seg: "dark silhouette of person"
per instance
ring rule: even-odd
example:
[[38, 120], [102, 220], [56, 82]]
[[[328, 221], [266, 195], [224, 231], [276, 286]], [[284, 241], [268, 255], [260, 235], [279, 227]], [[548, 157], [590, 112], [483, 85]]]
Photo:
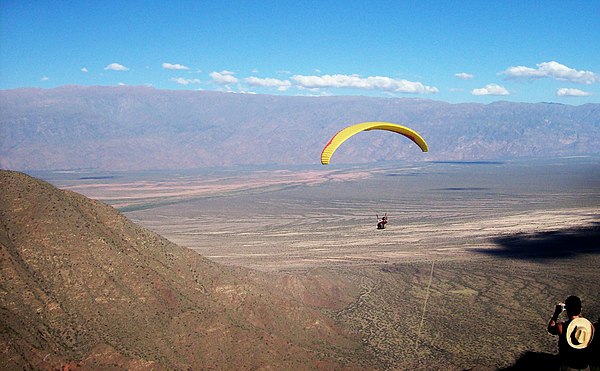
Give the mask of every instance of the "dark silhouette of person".
[[385, 229], [385, 226], [388, 222], [387, 216], [387, 212], [382, 218], [379, 218], [379, 217], [376, 213], [377, 220], [378, 218], [377, 228], [378, 229]]
[[[592, 341], [590, 347], [590, 366], [592, 371], [600, 371], [600, 339], [598, 339], [598, 335], [596, 333], [596, 339]], [[593, 325], [595, 331], [600, 328], [600, 316]]]
[[[588, 320], [582, 316], [582, 306], [580, 298], [576, 296], [570, 296], [566, 299], [564, 304], [560, 303], [556, 305], [554, 313], [548, 324], [547, 330], [550, 334], [559, 336], [558, 346], [561, 370], [589, 370], [591, 357], [591, 345], [594, 333], [594, 325]], [[559, 323], [558, 318], [565, 309], [568, 319]]]

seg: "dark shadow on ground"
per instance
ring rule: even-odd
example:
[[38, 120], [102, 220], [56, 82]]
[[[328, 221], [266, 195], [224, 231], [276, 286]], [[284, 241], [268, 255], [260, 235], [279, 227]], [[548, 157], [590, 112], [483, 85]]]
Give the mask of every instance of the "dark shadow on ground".
[[558, 355], [556, 355], [540, 352], [526, 352], [519, 357], [519, 358], [513, 365], [506, 368], [498, 369], [503, 371], [514, 370], [559, 370], [559, 359]]
[[[522, 354], [513, 365], [498, 370], [504, 371], [527, 370], [560, 370], [560, 359], [558, 354], [551, 354], [540, 352], [535, 352], [529, 351]], [[591, 371], [600, 371], [600, 357], [596, 351], [590, 360], [589, 369]]]
[[493, 238], [492, 241], [499, 247], [490, 249], [474, 249], [474, 251], [480, 253], [502, 258], [514, 258], [528, 260], [546, 260], [570, 258], [583, 254], [600, 254], [600, 221], [589, 227], [576, 228], [527, 234], [518, 234]]

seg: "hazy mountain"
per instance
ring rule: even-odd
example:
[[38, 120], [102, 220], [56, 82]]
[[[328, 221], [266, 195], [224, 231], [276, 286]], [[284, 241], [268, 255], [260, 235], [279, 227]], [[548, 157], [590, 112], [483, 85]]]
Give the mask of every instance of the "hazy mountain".
[[406, 125], [420, 132], [430, 145], [430, 153], [424, 155], [406, 139], [379, 132], [370, 132], [352, 139], [352, 145], [346, 145], [336, 152], [332, 161], [336, 163], [387, 160], [475, 160], [517, 157], [596, 154], [600, 152], [600, 104], [573, 106], [545, 103], [531, 104], [503, 102], [488, 104], [450, 104], [431, 100], [354, 97], [298, 97], [240, 94], [198, 91], [170, 91], [144, 87], [88, 87], [67, 86], [53, 89], [21, 89], [0, 91], [0, 167], [17, 170], [70, 168], [131, 169], [182, 168], [244, 164], [318, 164], [322, 148], [329, 138], [346, 125], [366, 121], [390, 121]]
[[314, 369], [319, 367], [338, 368], [351, 365], [361, 355], [356, 340], [341, 330], [315, 306], [332, 307], [350, 299], [354, 291], [329, 295], [326, 285], [317, 283], [318, 291], [298, 278], [270, 275], [218, 265], [153, 233], [130, 222], [113, 208], [75, 193], [57, 189], [46, 183], [17, 172], [0, 171], [0, 343], [1, 348], [0, 369], [56, 369], [68, 364], [95, 369], [195, 369], [286, 368]]

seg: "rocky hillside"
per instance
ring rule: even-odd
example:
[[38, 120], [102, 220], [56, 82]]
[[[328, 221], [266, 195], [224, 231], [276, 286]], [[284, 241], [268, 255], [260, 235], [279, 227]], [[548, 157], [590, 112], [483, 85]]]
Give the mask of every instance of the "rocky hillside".
[[319, 164], [321, 149], [333, 135], [345, 126], [365, 121], [389, 121], [406, 125], [420, 132], [429, 144], [430, 152], [424, 155], [407, 139], [378, 132], [363, 133], [336, 152], [332, 164], [389, 160], [490, 160], [506, 158], [598, 154], [600, 150], [600, 103], [577, 106], [543, 103], [533, 104], [502, 102], [487, 104], [450, 104], [431, 100], [357, 97], [299, 97], [240, 94], [199, 91], [172, 91], [143, 87], [90, 87], [66, 86], [53, 89], [21, 89], [0, 91], [0, 167], [15, 170], [44, 170], [90, 168], [106, 170], [174, 169], [213, 166], [281, 164]]
[[59, 190], [48, 184], [17, 172], [0, 171], [0, 323], [1, 369], [55, 369], [65, 365], [84, 368], [153, 369], [237, 369], [243, 368], [302, 369], [354, 367], [361, 354], [357, 340], [343, 331], [325, 314], [325, 310], [352, 300], [351, 292], [344, 294], [329, 292], [326, 284], [319, 286], [320, 295], [311, 295], [310, 283], [291, 277], [265, 276], [261, 273], [220, 266], [149, 231], [133, 224], [111, 207], [69, 191]]

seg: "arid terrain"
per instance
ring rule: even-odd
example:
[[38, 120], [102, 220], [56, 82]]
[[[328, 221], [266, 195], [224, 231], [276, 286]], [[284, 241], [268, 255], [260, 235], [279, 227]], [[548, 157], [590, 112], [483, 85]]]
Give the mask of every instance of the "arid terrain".
[[[312, 298], [305, 294], [318, 280], [271, 276], [242, 268], [228, 267], [209, 261], [191, 250], [176, 245], [153, 232], [134, 224], [110, 206], [69, 191], [60, 190], [47, 183], [17, 172], [0, 171], [0, 350], [0, 370], [38, 369], [128, 369], [132, 370], [167, 369], [276, 369], [355, 368], [372, 363], [356, 335], [338, 325], [325, 311], [343, 307], [357, 294], [351, 288]], [[287, 288], [294, 286], [299, 298], [293, 297]]]
[[[600, 166], [597, 158], [569, 158], [537, 162], [504, 162], [392, 164], [352, 167], [214, 170], [201, 172], [93, 173], [45, 173], [44, 177], [56, 185], [111, 204], [135, 222], [154, 231], [181, 246], [189, 248], [216, 263], [262, 271], [292, 297], [322, 309], [336, 324], [358, 337], [364, 356], [362, 366], [389, 369], [494, 369], [534, 360], [551, 363], [557, 340], [544, 331], [555, 304], [573, 293], [583, 298], [585, 315], [595, 321], [600, 317]], [[387, 213], [391, 221], [385, 230], [376, 230], [375, 214]]]

